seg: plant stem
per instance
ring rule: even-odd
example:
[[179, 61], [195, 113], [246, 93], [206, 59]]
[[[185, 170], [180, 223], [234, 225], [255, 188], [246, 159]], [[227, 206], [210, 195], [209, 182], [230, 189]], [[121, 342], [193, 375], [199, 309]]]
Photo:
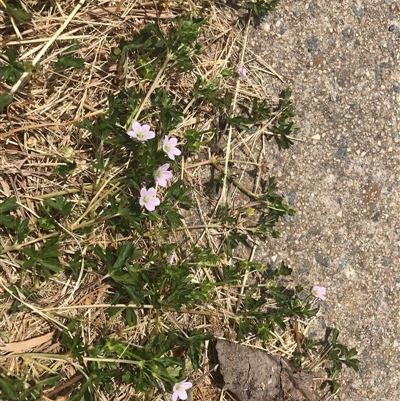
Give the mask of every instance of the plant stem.
[[[12, 353], [14, 354], [4, 355], [0, 357], [6, 359], [13, 357], [14, 358], [22, 357], [21, 358], [43, 359], [63, 361], [70, 363], [72, 363], [72, 357], [68, 355], [63, 355], [47, 353]], [[104, 358], [86, 357], [82, 357], [83, 361], [87, 362], [90, 361], [94, 361], [106, 363], [121, 363], [137, 365], [143, 365], [146, 361], [138, 361], [122, 359], [114, 358]]]
[[161, 78], [171, 58], [171, 54], [168, 50], [166, 57], [163, 64], [157, 74], [149, 90], [139, 106], [137, 110], [134, 111], [128, 119], [127, 121], [126, 128], [129, 129], [133, 121], [138, 119], [139, 116], [145, 105], [156, 88], [161, 80]]
[[0, 250], [0, 255], [2, 255], [8, 252], [21, 250], [23, 248], [30, 245], [40, 241], [55, 237], [55, 236], [59, 235], [59, 232], [54, 232], [49, 234], [48, 234], [23, 243], [22, 244], [10, 246]]

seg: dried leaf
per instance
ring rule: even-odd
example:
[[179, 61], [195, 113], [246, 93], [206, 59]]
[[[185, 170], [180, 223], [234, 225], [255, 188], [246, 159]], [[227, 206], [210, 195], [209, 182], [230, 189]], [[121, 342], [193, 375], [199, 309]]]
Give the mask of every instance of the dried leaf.
[[43, 344], [51, 340], [54, 334], [54, 330], [53, 332], [48, 333], [41, 336], [32, 338], [28, 340], [16, 342], [5, 344], [6, 345], [0, 347], [0, 350], [6, 352], [22, 352], [29, 349], [34, 348]]

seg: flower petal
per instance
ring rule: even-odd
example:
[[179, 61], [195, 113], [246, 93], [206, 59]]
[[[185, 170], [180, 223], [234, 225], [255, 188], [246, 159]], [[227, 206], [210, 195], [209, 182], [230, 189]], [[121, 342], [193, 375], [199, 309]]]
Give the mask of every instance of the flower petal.
[[187, 394], [185, 390], [180, 390], [176, 391], [176, 393], [181, 400], [186, 400], [187, 398]]
[[146, 195], [153, 198], [156, 196], [156, 192], [155, 188], [152, 187], [147, 190], [147, 194]]
[[155, 180], [158, 185], [162, 187], [166, 187], [167, 186], [167, 182], [165, 178], [161, 177], [155, 177]]
[[132, 130], [135, 132], [137, 132], [141, 130], [141, 126], [139, 122], [136, 121], [132, 123]]
[[154, 198], [148, 203], [152, 202], [150, 203], [154, 206], [159, 206], [160, 204], [160, 200], [157, 198]]
[[193, 387], [193, 384], [190, 382], [182, 382], [181, 385], [185, 390], [187, 390]]
[[155, 137], [155, 132], [151, 131], [150, 131], [146, 133], [144, 133], [144, 140], [146, 140], [151, 139]]

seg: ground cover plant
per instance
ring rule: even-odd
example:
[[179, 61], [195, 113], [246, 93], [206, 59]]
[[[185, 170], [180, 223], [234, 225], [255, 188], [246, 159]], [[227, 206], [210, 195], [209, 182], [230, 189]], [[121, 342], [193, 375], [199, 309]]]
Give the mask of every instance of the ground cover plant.
[[0, 191], [0, 283], [2, 300], [0, 378], [0, 400], [66, 399], [71, 400], [166, 399], [227, 399], [210, 365], [209, 346], [216, 337], [260, 347], [288, 358], [304, 369], [314, 370], [321, 365], [327, 370], [323, 378], [334, 394], [339, 388], [342, 365], [357, 369], [356, 351], [337, 342], [338, 332], [335, 328], [321, 341], [307, 339], [307, 330], [318, 309], [318, 302], [325, 299], [325, 288], [305, 289], [290, 280], [291, 269], [282, 262], [272, 267], [257, 261], [257, 244], [267, 236], [280, 237], [274, 226], [278, 219], [295, 213], [280, 194], [275, 179], [269, 175], [264, 156], [266, 146], [277, 146], [283, 151], [295, 143], [297, 128], [289, 89], [270, 95], [264, 85], [266, 77], [282, 78], [247, 47], [248, 26], [272, 12], [275, 1], [244, 2], [240, 5], [197, 1], [152, 2], [138, 1], [100, 2], [24, 2], [3, 0], [4, 50], [0, 65], [2, 139]]

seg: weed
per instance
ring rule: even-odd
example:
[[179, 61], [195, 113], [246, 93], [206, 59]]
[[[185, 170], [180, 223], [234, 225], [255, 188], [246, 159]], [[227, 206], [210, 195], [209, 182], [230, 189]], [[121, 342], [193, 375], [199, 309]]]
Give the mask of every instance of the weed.
[[[238, 254], [238, 248], [245, 243], [256, 243], [269, 235], [280, 237], [275, 225], [280, 217], [295, 214], [279, 193], [274, 177], [260, 178], [260, 187], [252, 190], [235, 175], [229, 148], [221, 160], [219, 148], [227, 147], [226, 133], [275, 139], [282, 150], [291, 146], [296, 128], [289, 90], [284, 91], [275, 106], [256, 96], [239, 99], [235, 96], [238, 79], [245, 80], [246, 74], [229, 65], [210, 78], [200, 72], [196, 64], [204, 55], [203, 47], [207, 32], [206, 8], [201, 14], [182, 13], [166, 26], [154, 21], [129, 38], [124, 37], [110, 49], [108, 59], [115, 63], [114, 89], [107, 94], [107, 109], [74, 122], [75, 148], [57, 154], [57, 162], [48, 175], [56, 190], [39, 188], [27, 197], [8, 196], [0, 204], [0, 228], [3, 241], [0, 251], [0, 260], [13, 268], [8, 279], [1, 279], [7, 313], [19, 320], [28, 315], [40, 320], [44, 332], [53, 333], [51, 352], [26, 352], [21, 343], [18, 352], [4, 355], [4, 361], [19, 361], [19, 369], [12, 371], [5, 362], [0, 373], [0, 394], [3, 400], [33, 400], [43, 395], [49, 398], [68, 393], [69, 400], [118, 398], [123, 391], [150, 401], [159, 392], [179, 393], [190, 388], [182, 381], [203, 368], [205, 343], [219, 334], [239, 341], [253, 339], [268, 347], [298, 319], [309, 319], [318, 313], [311, 299], [301, 286], [293, 287], [281, 282], [292, 270], [283, 263], [276, 270]], [[215, 193], [238, 191], [245, 206], [236, 207], [228, 201], [220, 201], [207, 211], [191, 214], [196, 208], [196, 186], [189, 171], [198, 167], [215, 171]], [[327, 355], [333, 363], [331, 378], [335, 380], [343, 363], [355, 368], [354, 351], [336, 343], [336, 331]], [[58, 55], [54, 68], [60, 72], [71, 67], [84, 71], [84, 59], [73, 55], [81, 46], [73, 40], [65, 51]], [[24, 71], [13, 49], [7, 49], [8, 65], [0, 73], [9, 84], [15, 83]], [[274, 2], [255, 2], [250, 7], [260, 12]], [[85, 169], [75, 153], [81, 149], [86, 152]], [[185, 167], [184, 160], [190, 157], [203, 160]], [[125, 85], [133, 73], [136, 85]], [[208, 204], [213, 204], [212, 196], [205, 193]], [[305, 342], [305, 351], [314, 345]], [[184, 81], [184, 91], [177, 83]], [[217, 152], [211, 152], [213, 142]]]

